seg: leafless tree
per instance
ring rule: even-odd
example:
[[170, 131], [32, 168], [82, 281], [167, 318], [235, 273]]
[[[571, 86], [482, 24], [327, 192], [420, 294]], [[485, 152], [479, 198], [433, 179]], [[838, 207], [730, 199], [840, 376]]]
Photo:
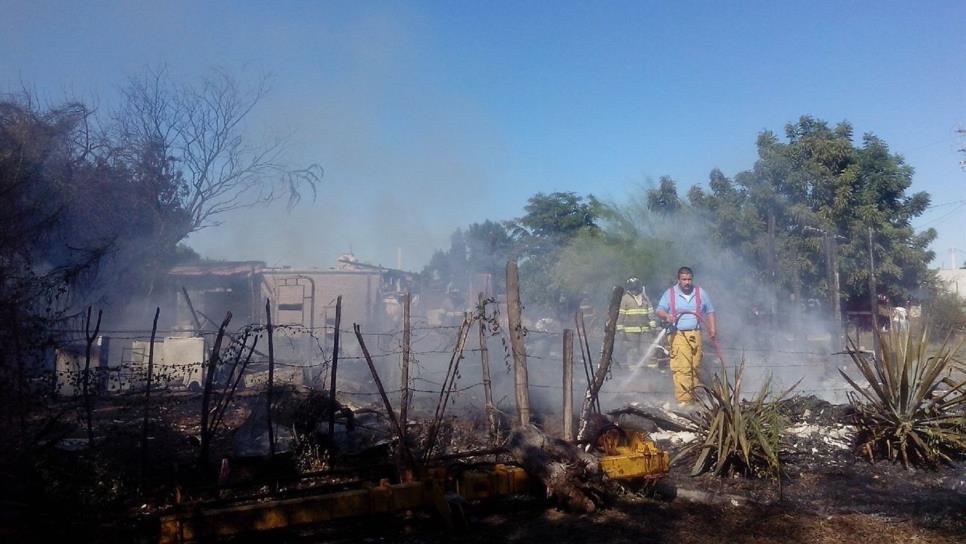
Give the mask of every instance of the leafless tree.
[[161, 208], [170, 209], [173, 203], [186, 217], [185, 232], [173, 234], [178, 239], [191, 232], [220, 224], [224, 212], [265, 204], [286, 196], [290, 207], [298, 202], [306, 189], [314, 195], [322, 174], [321, 166], [292, 167], [285, 161], [286, 141], [281, 138], [267, 143], [255, 142], [245, 131], [245, 122], [269, 90], [267, 78], [260, 78], [251, 86], [240, 85], [232, 76], [222, 70], [214, 70], [195, 84], [176, 84], [164, 68], [149, 70], [139, 76], [130, 78], [122, 90], [123, 105], [114, 117], [111, 140], [123, 146], [114, 150], [115, 155], [167, 189], [157, 195], [167, 202], [158, 202]]

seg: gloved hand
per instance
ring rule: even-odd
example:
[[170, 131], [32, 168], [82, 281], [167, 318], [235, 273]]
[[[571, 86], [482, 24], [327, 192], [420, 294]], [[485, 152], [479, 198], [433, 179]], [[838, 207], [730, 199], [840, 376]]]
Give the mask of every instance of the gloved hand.
[[666, 326], [666, 333], [668, 334], [672, 334], [677, 331], [676, 325], [672, 323], [668, 322]]

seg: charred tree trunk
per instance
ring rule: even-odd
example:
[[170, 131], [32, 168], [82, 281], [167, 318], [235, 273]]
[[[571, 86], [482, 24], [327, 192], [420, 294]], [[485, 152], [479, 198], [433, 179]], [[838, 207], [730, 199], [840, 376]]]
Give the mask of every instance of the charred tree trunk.
[[585, 513], [594, 512], [601, 503], [606, 493], [605, 484], [598, 460], [594, 455], [582, 451], [569, 442], [547, 436], [533, 425], [516, 427], [508, 439], [507, 447], [508, 451], [530, 476], [539, 480], [546, 486], [548, 496], [557, 499], [569, 510]]

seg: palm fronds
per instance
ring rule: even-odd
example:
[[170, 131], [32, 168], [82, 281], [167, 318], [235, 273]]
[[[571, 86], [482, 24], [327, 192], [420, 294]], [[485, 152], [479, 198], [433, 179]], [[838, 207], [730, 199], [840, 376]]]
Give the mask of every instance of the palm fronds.
[[771, 378], [767, 379], [751, 401], [742, 400], [741, 390], [744, 361], [735, 370], [733, 380], [729, 380], [727, 370], [722, 367], [721, 375], [715, 375], [710, 384], [699, 385], [695, 390], [700, 408], [689, 417], [698, 429], [699, 440], [680, 452], [676, 459], [692, 454], [697, 454], [690, 475], [711, 472], [716, 475], [738, 472], [747, 475], [780, 475], [780, 465], [779, 450], [781, 433], [785, 423], [776, 404], [788, 395], [795, 385], [772, 399]]
[[857, 350], [850, 338], [850, 356], [867, 384], [862, 385], [840, 370], [854, 390], [848, 394], [854, 411], [854, 422], [857, 428], [857, 450], [871, 461], [881, 458], [901, 461], [906, 468], [915, 465], [933, 466], [941, 462], [952, 462], [952, 458], [966, 453], [966, 416], [964, 410], [966, 379], [952, 380], [952, 371], [958, 363], [956, 357], [964, 342], [960, 341], [953, 347], [948, 336], [935, 350], [930, 349], [928, 331], [925, 326], [919, 334], [908, 332], [892, 332], [884, 336], [876, 332], [881, 348], [879, 358]]

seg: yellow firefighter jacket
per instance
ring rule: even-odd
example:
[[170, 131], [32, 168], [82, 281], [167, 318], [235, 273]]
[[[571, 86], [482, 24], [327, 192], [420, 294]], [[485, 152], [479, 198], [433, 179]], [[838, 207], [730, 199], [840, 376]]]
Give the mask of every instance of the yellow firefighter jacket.
[[647, 296], [643, 293], [636, 297], [629, 293], [625, 293], [622, 298], [619, 312], [617, 328], [618, 333], [622, 332], [628, 334], [638, 334], [649, 333], [657, 328], [657, 324], [655, 318], [654, 310]]

